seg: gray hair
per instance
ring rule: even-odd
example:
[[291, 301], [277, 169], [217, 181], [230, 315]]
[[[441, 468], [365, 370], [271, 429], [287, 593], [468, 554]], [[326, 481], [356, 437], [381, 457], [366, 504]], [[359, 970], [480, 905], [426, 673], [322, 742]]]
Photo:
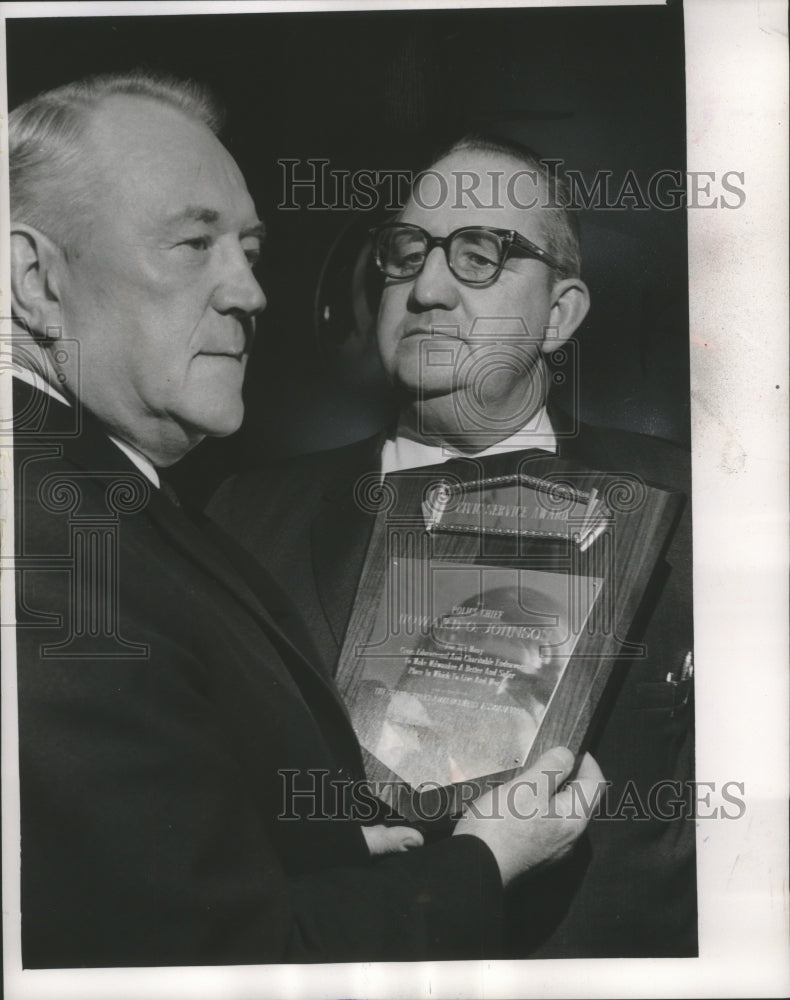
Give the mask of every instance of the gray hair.
[[70, 83], [38, 95], [14, 109], [9, 116], [9, 154], [11, 217], [16, 222], [22, 222], [43, 232], [62, 248], [67, 249], [81, 228], [91, 202], [90, 164], [85, 139], [91, 116], [106, 99], [115, 96], [135, 96], [152, 100], [173, 108], [205, 125], [216, 135], [222, 126], [223, 109], [207, 88], [195, 82], [138, 70], [128, 73], [96, 76]]
[[457, 152], [469, 151], [509, 157], [536, 174], [544, 189], [547, 198], [542, 203], [546, 249], [561, 265], [561, 277], [579, 277], [581, 268], [580, 238], [576, 207], [573, 203], [568, 186], [555, 170], [550, 169], [546, 161], [530, 148], [514, 140], [498, 138], [482, 134], [469, 134], [458, 140], [436, 157], [435, 162]]

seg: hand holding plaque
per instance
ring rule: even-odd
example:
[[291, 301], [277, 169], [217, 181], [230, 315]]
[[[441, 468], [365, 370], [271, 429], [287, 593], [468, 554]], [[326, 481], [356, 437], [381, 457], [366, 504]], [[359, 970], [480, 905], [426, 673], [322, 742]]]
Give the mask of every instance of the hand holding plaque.
[[574, 767], [574, 755], [566, 748], [558, 747], [548, 751], [527, 771], [507, 784], [486, 793], [477, 800], [474, 812], [466, 812], [454, 829], [453, 835], [474, 835], [487, 844], [496, 858], [505, 887], [518, 876], [532, 872], [558, 861], [568, 854], [583, 832], [605, 786], [604, 778], [597, 764], [589, 754], [584, 755], [574, 781], [566, 782]]

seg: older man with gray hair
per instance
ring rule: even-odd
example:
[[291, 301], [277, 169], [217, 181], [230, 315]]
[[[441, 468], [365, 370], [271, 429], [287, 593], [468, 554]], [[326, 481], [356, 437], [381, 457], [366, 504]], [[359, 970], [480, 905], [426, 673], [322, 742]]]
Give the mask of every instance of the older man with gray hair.
[[[177, 499], [160, 474], [205, 437], [231, 434], [243, 419], [241, 388], [256, 316], [266, 301], [254, 273], [264, 229], [236, 163], [217, 138], [218, 108], [205, 92], [191, 84], [136, 73], [69, 84], [32, 99], [10, 115], [12, 281], [15, 348], [15, 482], [21, 826], [22, 957], [25, 968], [458, 958], [498, 953], [504, 885], [568, 853], [586, 822], [573, 812], [573, 783], [556, 793], [545, 772], [567, 777], [574, 761], [562, 747], [551, 752], [527, 778], [536, 782], [536, 818], [464, 816], [452, 836], [430, 846], [368, 795], [349, 808], [364, 777], [359, 746], [336, 688], [314, 665], [311, 640], [294, 608], [264, 571], [215, 526]], [[576, 778], [587, 802], [599, 787], [600, 771], [587, 757]]]

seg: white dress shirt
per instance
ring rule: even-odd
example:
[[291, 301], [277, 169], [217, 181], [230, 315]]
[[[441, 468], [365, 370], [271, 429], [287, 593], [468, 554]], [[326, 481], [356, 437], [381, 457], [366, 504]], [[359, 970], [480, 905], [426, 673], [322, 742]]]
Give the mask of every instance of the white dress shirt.
[[481, 451], [474, 453], [463, 451], [448, 445], [434, 445], [418, 441], [405, 434], [399, 424], [394, 437], [388, 439], [383, 446], [381, 456], [381, 470], [382, 476], [392, 472], [443, 463], [457, 457], [479, 458], [488, 455], [531, 449], [538, 449], [553, 453], [557, 452], [557, 439], [544, 406], [521, 429], [514, 434]]

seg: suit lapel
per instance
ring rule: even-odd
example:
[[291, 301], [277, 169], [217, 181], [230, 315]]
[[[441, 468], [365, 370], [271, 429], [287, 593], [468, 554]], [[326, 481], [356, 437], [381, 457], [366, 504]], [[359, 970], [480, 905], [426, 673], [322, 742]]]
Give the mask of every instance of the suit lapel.
[[548, 400], [547, 409], [551, 422], [557, 436], [558, 457], [580, 463], [599, 471], [608, 471], [615, 467], [617, 463], [604, 444], [601, 435], [588, 425], [578, 421], [574, 422], [568, 414]]
[[[257, 622], [283, 659], [270, 661], [270, 668], [290, 687], [295, 684], [317, 722], [321, 711], [329, 713], [330, 721], [322, 729], [327, 740], [347, 760], [351, 754], [355, 762], [358, 752], [347, 709], [333, 684], [315, 667], [282, 629], [263, 603], [267, 591], [274, 586], [272, 581], [262, 579], [263, 572], [234, 541], [200, 512], [177, 508], [163, 495], [153, 496], [148, 512], [170, 543], [233, 596]], [[342, 722], [337, 726], [338, 716], [342, 717]]]
[[18, 412], [46, 413], [46, 417], [36, 431], [36, 443], [58, 444], [69, 462], [97, 478], [111, 480], [119, 475], [150, 485], [150, 498], [141, 513], [152, 521], [168, 543], [193, 565], [216, 582], [248, 611], [280, 653], [283, 659], [269, 658], [269, 666], [287, 687], [305, 693], [305, 685], [311, 693], [306, 702], [313, 708], [316, 694], [332, 717], [342, 716], [343, 724], [322, 727], [330, 743], [341, 743], [345, 759], [359, 757], [348, 719], [347, 709], [335, 689], [307, 659], [282, 630], [263, 604], [256, 591], [266, 592], [265, 586], [258, 589], [254, 571], [244, 572], [243, 559], [236, 560], [228, 553], [235, 552], [235, 543], [199, 512], [176, 506], [164, 492], [151, 484], [120, 449], [112, 443], [95, 417], [83, 407], [72, 410], [24, 383], [15, 388], [15, 402]]
[[[313, 557], [313, 568], [317, 591], [326, 618], [339, 649], [341, 645], [355, 596], [359, 578], [375, 520], [375, 502], [366, 503], [364, 497], [374, 495], [380, 466], [380, 451], [385, 435], [381, 433], [363, 442], [358, 450], [354, 450], [323, 492], [320, 509], [311, 526], [311, 541]], [[370, 476], [370, 488], [365, 489], [365, 476]]]
[[[270, 629], [279, 632], [277, 625], [224, 554], [222, 544], [213, 543], [203, 526], [196, 523], [200, 515], [190, 514], [188, 504], [180, 510], [164, 492], [152, 484], [120, 449], [112, 443], [95, 417], [83, 407], [78, 413], [78, 424], [64, 405], [51, 400], [46, 427], [40, 431], [40, 437], [58, 440], [68, 461], [94, 476], [110, 480], [122, 475], [138, 480], [151, 490], [144, 512], [157, 526], [173, 546], [226, 589], [258, 619]], [[70, 426], [79, 426], [79, 433], [69, 436], [63, 432]], [[41, 396], [39, 390], [30, 390]]]

